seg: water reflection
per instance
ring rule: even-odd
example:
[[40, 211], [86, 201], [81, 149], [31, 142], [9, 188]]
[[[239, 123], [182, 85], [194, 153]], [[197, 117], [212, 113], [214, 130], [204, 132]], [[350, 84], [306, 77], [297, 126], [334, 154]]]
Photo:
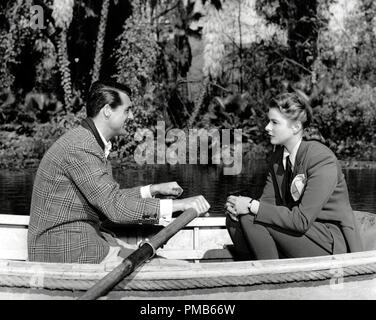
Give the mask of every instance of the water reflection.
[[241, 174], [235, 176], [223, 175], [223, 168], [213, 165], [212, 166], [192, 165], [170, 166], [166, 165], [146, 166], [142, 169], [120, 170], [116, 170], [114, 173], [115, 180], [120, 181], [121, 186], [128, 187], [139, 185], [154, 183], [172, 181], [177, 181], [184, 190], [182, 197], [188, 197], [201, 194], [206, 198], [211, 205], [210, 215], [217, 215], [222, 213], [227, 194], [239, 193], [246, 194], [248, 192], [257, 196], [261, 195], [264, 184], [266, 173], [266, 167], [263, 161], [258, 163], [248, 164], [245, 168], [244, 166]]
[[[265, 182], [266, 170], [265, 161], [244, 163], [241, 174], [234, 176], [223, 176], [223, 168], [213, 165], [183, 165], [179, 166], [159, 165], [150, 165], [128, 169], [114, 169], [114, 176], [122, 188], [171, 181], [177, 181], [184, 189], [183, 197], [187, 197], [200, 194], [204, 195], [212, 206], [210, 211], [210, 215], [221, 215], [227, 194], [238, 193], [252, 195], [256, 197], [260, 196]], [[29, 169], [21, 171], [0, 170], [0, 214], [13, 214], [28, 215], [29, 211], [33, 182], [36, 170]], [[349, 187], [350, 201], [354, 210], [362, 210], [376, 213], [376, 169], [351, 170], [347, 168], [344, 172]]]
[[364, 211], [368, 211], [376, 214], [376, 169], [364, 169], [360, 170], [348, 169], [343, 171], [344, 172], [348, 186], [350, 198], [350, 202], [355, 210]]

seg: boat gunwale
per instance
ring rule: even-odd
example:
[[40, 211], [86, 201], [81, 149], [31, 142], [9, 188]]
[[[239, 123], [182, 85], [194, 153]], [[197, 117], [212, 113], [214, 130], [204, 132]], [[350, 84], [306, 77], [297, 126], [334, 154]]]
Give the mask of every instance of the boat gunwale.
[[[376, 250], [328, 256], [272, 260], [198, 263], [193, 263], [177, 260], [157, 259], [142, 266], [131, 275], [129, 279], [150, 280], [175, 279], [183, 279], [192, 277], [199, 278], [226, 276], [257, 276], [267, 274], [279, 274], [295, 272], [330, 270], [334, 271], [341, 268], [362, 266], [376, 264]], [[45, 263], [22, 261], [4, 260], [0, 260], [0, 276], [34, 276], [39, 273], [45, 277], [64, 279], [99, 279], [116, 267], [116, 264], [99, 265], [97, 264]]]

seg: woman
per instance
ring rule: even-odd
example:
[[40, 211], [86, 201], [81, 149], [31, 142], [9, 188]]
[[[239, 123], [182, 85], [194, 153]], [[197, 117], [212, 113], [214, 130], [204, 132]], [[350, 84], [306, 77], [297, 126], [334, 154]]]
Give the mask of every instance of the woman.
[[336, 157], [330, 149], [318, 141], [307, 141], [303, 138], [305, 129], [309, 126], [312, 119], [312, 111], [299, 92], [282, 94], [275, 100], [268, 113], [269, 122], [265, 129], [269, 135], [271, 143], [276, 146], [272, 156], [266, 183], [262, 196], [259, 200], [248, 197], [229, 196], [226, 203], [227, 216], [226, 223], [237, 253], [241, 259], [277, 259], [281, 257], [293, 258], [328, 255], [359, 251], [363, 250], [357, 225], [350, 205], [346, 182], [339, 163]]

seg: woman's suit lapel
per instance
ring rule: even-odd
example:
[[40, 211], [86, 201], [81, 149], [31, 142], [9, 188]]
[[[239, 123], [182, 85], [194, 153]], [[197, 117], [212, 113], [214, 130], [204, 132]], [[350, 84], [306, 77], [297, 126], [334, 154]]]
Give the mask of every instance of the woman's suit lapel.
[[282, 198], [283, 193], [282, 188], [284, 174], [284, 170], [281, 158], [280, 158], [278, 162], [274, 163], [274, 170], [278, 187], [279, 195], [282, 200], [283, 196]]
[[304, 172], [304, 168], [303, 170], [305, 156], [306, 156], [308, 145], [306, 141], [304, 140], [302, 140], [297, 152], [294, 166], [293, 171], [293, 178], [291, 179], [294, 179], [297, 174], [305, 173]]
[[272, 173], [273, 171], [272, 177], [273, 177], [275, 181], [274, 182], [277, 186], [277, 191], [275, 184], [274, 187], [275, 193], [279, 192], [278, 193], [278, 195], [276, 194], [276, 198], [279, 199], [278, 203], [282, 201], [282, 185], [284, 173], [284, 170], [282, 162], [283, 151], [283, 147], [278, 146], [275, 150], [274, 157], [274, 159], [272, 159]]
[[[284, 169], [282, 160], [283, 156], [283, 147], [281, 147], [277, 149], [276, 156], [275, 160], [273, 164], [273, 170], [275, 174], [277, 184], [280, 198], [283, 199], [283, 191], [282, 187], [283, 183], [283, 179], [285, 170]], [[297, 153], [293, 170], [293, 174], [292, 178], [293, 180], [295, 176], [300, 173], [304, 173], [303, 170], [304, 160], [308, 145], [307, 145], [306, 141], [303, 140], [300, 145], [298, 150]]]

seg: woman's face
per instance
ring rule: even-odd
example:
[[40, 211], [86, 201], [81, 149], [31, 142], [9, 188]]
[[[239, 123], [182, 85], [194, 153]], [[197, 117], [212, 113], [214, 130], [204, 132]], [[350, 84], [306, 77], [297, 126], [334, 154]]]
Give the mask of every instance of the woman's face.
[[287, 145], [290, 140], [294, 137], [294, 131], [291, 120], [290, 120], [283, 115], [278, 108], [270, 108], [268, 114], [269, 122], [265, 128], [270, 137], [270, 142], [274, 145]]

